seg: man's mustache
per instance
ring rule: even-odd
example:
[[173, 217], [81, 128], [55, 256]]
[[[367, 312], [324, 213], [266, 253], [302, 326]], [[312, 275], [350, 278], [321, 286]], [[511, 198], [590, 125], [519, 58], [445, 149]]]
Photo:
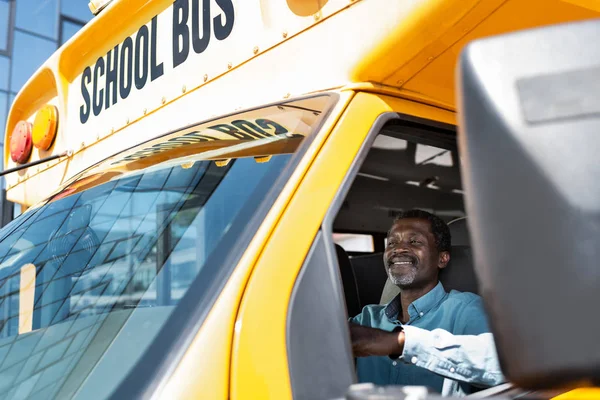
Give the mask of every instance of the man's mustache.
[[402, 254], [398, 254], [394, 255], [388, 259], [387, 266], [389, 267], [393, 265], [394, 263], [403, 262], [409, 262], [413, 265], [416, 265], [418, 262], [418, 258], [414, 255], [408, 253], [404, 253]]

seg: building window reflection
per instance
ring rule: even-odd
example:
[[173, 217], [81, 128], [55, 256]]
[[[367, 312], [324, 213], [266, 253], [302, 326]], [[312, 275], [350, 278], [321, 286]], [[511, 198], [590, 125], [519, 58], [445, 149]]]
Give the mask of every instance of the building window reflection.
[[8, 55], [10, 52], [10, 36], [12, 25], [12, 7], [14, 2], [10, 0], [0, 0], [0, 55]]
[[60, 46], [66, 42], [73, 36], [82, 28], [84, 24], [73, 19], [66, 17], [61, 17], [60, 36]]
[[69, 18], [77, 21], [81, 21], [82, 25], [90, 21], [93, 16], [89, 9], [88, 5], [89, 1], [87, 0], [70, 0], [68, 1], [62, 0], [60, 6], [61, 4], [61, 14], [65, 17], [69, 17]]
[[18, 91], [41, 65], [51, 56], [56, 49], [56, 42], [49, 40], [20, 31], [15, 31], [13, 53], [13, 66], [10, 83], [11, 90]]
[[[89, 0], [0, 0], [0, 153], [4, 148], [4, 135], [8, 113], [17, 93], [43, 63], [56, 51], [57, 47], [65, 43], [80, 29], [94, 17], [88, 7]], [[0, 212], [8, 204], [0, 192]], [[1, 218], [0, 226], [8, 222], [9, 218]], [[21, 207], [16, 205], [14, 215], [18, 215]], [[5, 189], [0, 185], [0, 191]], [[0, 171], [2, 166], [0, 161]]]
[[[8, 96], [6, 93], [0, 92], [0, 123], [3, 128], [6, 124], [6, 120], [8, 111]], [[4, 141], [4, 129], [2, 129], [2, 139], [0, 139], [0, 141]]]
[[9, 76], [10, 60], [8, 57], [2, 56], [0, 54], [0, 90], [8, 91], [9, 89]]
[[16, 3], [16, 27], [48, 38], [56, 40], [58, 35], [58, 0], [18, 0]]

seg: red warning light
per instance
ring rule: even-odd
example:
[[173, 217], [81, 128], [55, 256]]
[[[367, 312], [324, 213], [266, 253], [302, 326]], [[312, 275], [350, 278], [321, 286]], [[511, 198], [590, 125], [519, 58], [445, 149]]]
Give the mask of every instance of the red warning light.
[[22, 164], [28, 160], [32, 149], [32, 124], [26, 121], [19, 121], [15, 127], [12, 133], [10, 144], [11, 158], [14, 162]]

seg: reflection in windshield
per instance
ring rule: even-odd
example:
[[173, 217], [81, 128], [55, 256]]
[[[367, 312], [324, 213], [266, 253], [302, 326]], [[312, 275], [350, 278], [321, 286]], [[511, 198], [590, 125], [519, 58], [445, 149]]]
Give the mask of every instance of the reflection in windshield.
[[47, 204], [26, 220], [0, 243], [0, 393], [9, 398], [89, 398], [102, 398], [109, 395], [146, 348], [203, 267], [207, 258], [235, 222], [241, 208], [252, 199], [260, 199], [268, 191], [290, 156], [277, 154], [265, 163], [258, 163], [252, 158], [234, 160], [221, 168], [209, 160], [159, 168], [111, 181]]

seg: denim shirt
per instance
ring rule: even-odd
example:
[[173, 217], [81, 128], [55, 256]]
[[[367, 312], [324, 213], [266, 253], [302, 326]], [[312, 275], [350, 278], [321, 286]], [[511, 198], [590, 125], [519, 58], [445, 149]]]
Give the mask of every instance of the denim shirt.
[[[447, 292], [439, 281], [435, 288], [408, 306], [409, 321], [405, 324], [430, 331], [438, 328], [455, 335], [477, 335], [489, 332], [488, 326], [481, 298], [475, 294], [455, 291]], [[358, 358], [357, 363], [358, 382], [370, 382], [380, 385], [418, 385], [427, 386], [445, 395], [463, 395], [471, 392], [471, 386], [465, 381], [461, 383], [444, 378], [437, 369], [438, 364], [431, 354], [424, 352], [408, 354], [414, 347], [406, 346], [403, 354], [399, 359], [393, 360], [389, 357], [379, 357], [375, 356]], [[365, 326], [392, 331], [403, 324], [397, 319], [402, 309], [400, 294], [387, 305], [370, 305], [363, 308], [362, 313], [353, 318], [351, 322]], [[440, 369], [447, 372], [452, 367], [441, 360]]]

